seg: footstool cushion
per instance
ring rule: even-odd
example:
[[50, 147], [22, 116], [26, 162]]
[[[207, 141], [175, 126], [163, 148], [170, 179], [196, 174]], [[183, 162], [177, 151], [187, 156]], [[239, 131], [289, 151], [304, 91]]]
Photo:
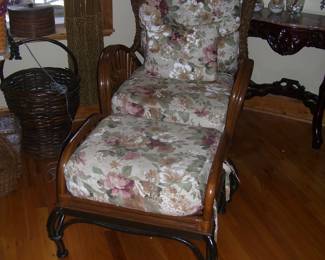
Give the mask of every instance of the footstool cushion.
[[201, 212], [205, 187], [215, 152], [219, 142], [221, 133], [214, 129], [189, 126], [128, 116], [120, 116], [114, 115], [103, 119], [82, 144], [77, 149], [71, 157], [65, 168], [65, 176], [68, 190], [73, 196], [139, 210], [144, 211], [178, 216], [196, 214]]

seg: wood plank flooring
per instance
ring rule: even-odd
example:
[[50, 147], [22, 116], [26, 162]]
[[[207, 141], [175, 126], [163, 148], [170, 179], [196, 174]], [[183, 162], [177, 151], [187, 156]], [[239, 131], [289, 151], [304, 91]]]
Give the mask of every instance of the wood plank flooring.
[[[230, 155], [240, 172], [241, 184], [225, 214], [219, 217], [218, 250], [220, 260], [271, 259], [285, 259], [320, 260], [325, 258], [325, 145], [318, 151], [311, 149], [311, 125], [244, 110], [241, 116]], [[47, 260], [56, 259], [54, 244], [47, 238], [46, 223], [49, 212], [55, 202], [55, 187], [53, 179], [53, 166], [45, 161], [36, 161], [23, 154], [24, 170], [18, 190], [5, 197], [0, 198], [0, 260]], [[65, 241], [70, 253], [66, 260], [148, 260], [190, 260], [195, 259], [189, 250], [176, 242], [162, 239], [124, 234], [85, 224], [71, 226], [65, 233]]]

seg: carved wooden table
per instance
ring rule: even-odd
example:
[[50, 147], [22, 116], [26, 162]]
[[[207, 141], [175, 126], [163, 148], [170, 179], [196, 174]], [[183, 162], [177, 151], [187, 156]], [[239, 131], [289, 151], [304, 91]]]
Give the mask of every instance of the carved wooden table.
[[[292, 55], [298, 52], [304, 47], [313, 47], [325, 49], [325, 16], [303, 13], [297, 17], [291, 17], [286, 11], [278, 15], [270, 13], [266, 8], [259, 13], [254, 13], [250, 26], [249, 36], [258, 37], [266, 40], [272, 49], [281, 55]], [[319, 90], [319, 96], [306, 91], [304, 86], [300, 85], [298, 81], [284, 78], [279, 81], [274, 82], [270, 84], [256, 84], [253, 81], [248, 91], [247, 98], [255, 96], [264, 96], [268, 94], [282, 95], [302, 100], [305, 105], [310, 109], [313, 115], [312, 133], [313, 135], [312, 147], [318, 149], [322, 143], [322, 121], [325, 104], [325, 76]]]

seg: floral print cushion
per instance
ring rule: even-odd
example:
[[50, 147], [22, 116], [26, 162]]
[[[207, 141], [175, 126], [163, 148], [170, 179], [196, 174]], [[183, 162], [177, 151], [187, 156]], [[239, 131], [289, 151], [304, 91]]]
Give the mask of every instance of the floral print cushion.
[[222, 27], [231, 29], [230, 28], [236, 24], [238, 29], [238, 23], [240, 19], [240, 5], [239, 0], [147, 0], [146, 4], [152, 7], [156, 8], [160, 15], [164, 20], [174, 24], [182, 25], [186, 27], [190, 27], [198, 25], [214, 23], [215, 22], [222, 24]]
[[160, 10], [164, 10], [163, 7], [162, 2], [166, 2], [167, 10], [169, 11], [165, 11], [167, 19], [172, 22], [178, 24], [188, 27], [205, 24], [217, 23], [219, 30], [220, 35], [222, 36], [235, 31], [239, 28], [240, 20], [240, 13], [239, 0], [181, 0], [183, 1], [175, 0], [160, 0]]
[[217, 57], [218, 55], [217, 64], [218, 72], [223, 72], [233, 74], [237, 71], [238, 67], [239, 45], [239, 33], [237, 30], [236, 32], [229, 34], [219, 38], [217, 44]]
[[[185, 3], [171, 6], [173, 1], [169, 1], [164, 5], [162, 5], [163, 1], [152, 1], [148, 4], [144, 4], [140, 7], [139, 14], [140, 20], [143, 27], [142, 41], [145, 52], [145, 69], [153, 75], [165, 78], [170, 78], [182, 80], [198, 80], [213, 81], [217, 76], [219, 55], [221, 51], [223, 55], [221, 59], [230, 58], [226, 62], [230, 63], [231, 70], [223, 70], [227, 72], [233, 72], [233, 67], [236, 67], [237, 63], [238, 52], [230, 52], [232, 49], [223, 49], [219, 52], [219, 42], [226, 42], [230, 45], [238, 46], [238, 42], [229, 41], [229, 39], [234, 39], [234, 37], [228, 38], [224, 37], [237, 31], [239, 24], [236, 19], [232, 19], [233, 16], [225, 17], [221, 20], [217, 22], [212, 17], [219, 17], [214, 14], [212, 9], [204, 9], [211, 17], [208, 22], [196, 23], [192, 24], [186, 23], [180, 24], [173, 18], [168, 18], [168, 15], [174, 17], [186, 17], [190, 20], [196, 15], [195, 7], [203, 5], [203, 2], [189, 1]], [[176, 13], [180, 9], [189, 8], [189, 5], [195, 5], [192, 9], [187, 10], [189, 13]]]
[[118, 114], [129, 114], [135, 116], [164, 121], [180, 123], [195, 126], [214, 128], [220, 131], [224, 130], [228, 102], [233, 82], [233, 78], [230, 74], [218, 73], [218, 79], [214, 82], [189, 82], [177, 80], [159, 78], [148, 75], [142, 67], [135, 71], [131, 77], [121, 85], [119, 89], [114, 95], [112, 99], [112, 105], [113, 113]]
[[[142, 22], [146, 27], [145, 65], [146, 70], [153, 75], [165, 78], [171, 78], [183, 80], [201, 80], [212, 81], [216, 79], [217, 63], [217, 41], [218, 29], [216, 24], [210, 24], [193, 26], [189, 28], [167, 24], [156, 25], [157, 17], [150, 18], [155, 11], [151, 6], [143, 5], [140, 9], [140, 17]], [[154, 19], [152, 24], [150, 19]]]
[[76, 150], [66, 165], [65, 170], [65, 177], [68, 190], [73, 196], [139, 210], [144, 211], [178, 216], [196, 214], [201, 212], [205, 187], [215, 151], [220, 139], [220, 132], [213, 129], [186, 126], [178, 124], [151, 120], [129, 116], [118, 116], [114, 115], [103, 119], [82, 144]]

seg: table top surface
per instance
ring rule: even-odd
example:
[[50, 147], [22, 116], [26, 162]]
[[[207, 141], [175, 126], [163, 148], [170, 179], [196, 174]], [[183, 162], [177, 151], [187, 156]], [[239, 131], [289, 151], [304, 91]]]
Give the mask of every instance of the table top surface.
[[313, 14], [303, 13], [298, 16], [292, 16], [287, 12], [285, 11], [280, 14], [274, 14], [270, 12], [266, 7], [260, 12], [254, 12], [252, 20], [271, 23], [282, 26], [312, 30], [320, 30], [325, 32], [325, 15], [319, 15]]

